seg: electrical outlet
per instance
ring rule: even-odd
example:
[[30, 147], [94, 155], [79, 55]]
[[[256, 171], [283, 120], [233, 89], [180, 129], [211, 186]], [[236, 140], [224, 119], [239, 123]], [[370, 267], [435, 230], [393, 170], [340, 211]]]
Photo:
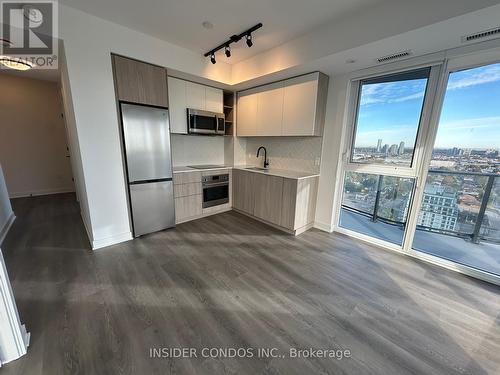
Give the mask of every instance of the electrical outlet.
[[319, 166], [320, 164], [321, 159], [320, 157], [316, 157], [315, 160], [315, 166]]

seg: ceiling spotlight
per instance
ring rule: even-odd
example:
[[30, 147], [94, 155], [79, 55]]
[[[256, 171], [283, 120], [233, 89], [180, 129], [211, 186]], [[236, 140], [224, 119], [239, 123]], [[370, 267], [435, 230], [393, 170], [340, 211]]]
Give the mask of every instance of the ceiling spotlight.
[[210, 56], [211, 63], [214, 64], [216, 63], [215, 55], [216, 54], [212, 52]]
[[13, 45], [13, 44], [10, 40], [6, 39], [0, 38], [0, 45], [6, 47], [12, 47]]
[[229, 58], [231, 55], [231, 49], [229, 45], [228, 44], [225, 48], [225, 55]]
[[252, 35], [251, 34], [247, 34], [246, 37], [246, 43], [248, 47], [252, 47], [253, 43], [252, 39]]
[[17, 70], [24, 71], [31, 69], [34, 65], [31, 62], [18, 58], [6, 56], [0, 56], [0, 64], [11, 69]]

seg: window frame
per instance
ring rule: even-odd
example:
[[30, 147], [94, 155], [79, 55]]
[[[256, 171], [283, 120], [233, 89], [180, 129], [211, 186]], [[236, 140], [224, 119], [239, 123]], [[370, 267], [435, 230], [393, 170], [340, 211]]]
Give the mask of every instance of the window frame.
[[[436, 53], [430, 55], [370, 68], [355, 72], [346, 77], [346, 85], [344, 90], [345, 100], [343, 104], [342, 129], [338, 159], [336, 166], [336, 176], [331, 226], [330, 231], [338, 232], [376, 246], [402, 254], [498, 285], [500, 285], [500, 277], [484, 271], [412, 249], [413, 241], [421, 204], [423, 204], [423, 194], [435, 140], [449, 76], [451, 72], [477, 67], [500, 62], [500, 44], [499, 40], [494, 40]], [[427, 66], [436, 66], [440, 70], [433, 78], [433, 97], [429, 104], [424, 106], [426, 126], [422, 127], [419, 135], [417, 144], [418, 160], [411, 169], [391, 166], [379, 165], [375, 168], [364, 165], [358, 168], [349, 162], [353, 133], [353, 119], [357, 112], [355, 100], [358, 96], [359, 86], [356, 82], [368, 77], [374, 77], [414, 69]], [[409, 206], [410, 213], [404, 235], [403, 247], [340, 227], [339, 224], [345, 174], [347, 171], [391, 175], [416, 178], [413, 199]]]
[[[415, 153], [417, 149], [417, 143], [423, 117], [425, 102], [429, 88], [432, 66], [427, 67], [423, 67], [395, 73], [379, 75], [375, 77], [365, 78], [356, 81], [357, 89], [357, 95], [354, 107], [351, 142], [349, 153], [349, 163], [359, 165], [370, 165], [409, 168], [411, 169], [415, 163]], [[367, 163], [357, 162], [353, 160], [357, 133], [358, 128], [359, 114], [361, 107], [361, 99], [362, 87], [370, 81], [384, 80], [386, 78], [408, 75], [424, 70], [428, 70], [427, 79], [425, 90], [417, 126], [411, 161], [409, 166], [404, 165], [380, 163]]]

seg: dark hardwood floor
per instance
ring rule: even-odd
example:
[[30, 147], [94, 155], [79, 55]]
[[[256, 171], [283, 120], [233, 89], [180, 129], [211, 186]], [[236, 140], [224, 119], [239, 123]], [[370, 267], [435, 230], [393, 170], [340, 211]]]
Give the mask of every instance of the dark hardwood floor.
[[[14, 209], [18, 218], [2, 247], [22, 320], [32, 335], [28, 354], [0, 369], [0, 374], [104, 374], [416, 374], [500, 374], [500, 288], [335, 234], [311, 230], [295, 238], [234, 212], [226, 213], [180, 225], [175, 228], [94, 252], [90, 250], [73, 194], [13, 200]], [[201, 358], [204, 347], [229, 348], [278, 348], [279, 354], [288, 355], [290, 348], [351, 350], [351, 357], [343, 359], [301, 358]], [[186, 347], [197, 349], [198, 359], [149, 358], [152, 347]]]

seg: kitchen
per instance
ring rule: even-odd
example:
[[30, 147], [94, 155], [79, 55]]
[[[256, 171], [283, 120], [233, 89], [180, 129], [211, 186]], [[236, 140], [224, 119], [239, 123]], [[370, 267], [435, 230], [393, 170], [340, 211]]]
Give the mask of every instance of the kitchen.
[[318, 187], [322, 134], [324, 125], [328, 84], [328, 77], [323, 73], [315, 72], [235, 92], [175, 77], [165, 68], [117, 55], [112, 55], [114, 70], [117, 105], [120, 111], [130, 210], [130, 219], [135, 237], [215, 214], [233, 210], [263, 222], [292, 235], [298, 235], [313, 227]]
[[[203, 1], [46, 0], [27, 4], [7, 0], [16, 25], [0, 35], [0, 83], [2, 87], [0, 138], [0, 295], [0, 354], [0, 373], [35, 375], [72, 373], [93, 374], [308, 374], [497, 373], [499, 368], [498, 291], [499, 277], [489, 271], [499, 258], [498, 232], [491, 218], [498, 214], [500, 192], [498, 131], [500, 83], [500, 5], [497, 0], [398, 1], [394, 0], [257, 0], [246, 2], [221, 0]], [[47, 69], [15, 56], [24, 43], [49, 41], [39, 24], [52, 32], [51, 54], [58, 66]], [[465, 228], [453, 225], [464, 217], [454, 207], [465, 193], [474, 198]], [[461, 170], [432, 170], [435, 154], [450, 168], [460, 161]], [[461, 142], [446, 144], [473, 128]], [[21, 30], [40, 39], [19, 37]], [[445, 143], [437, 142], [444, 128]], [[449, 99], [456, 105], [446, 111]]]

